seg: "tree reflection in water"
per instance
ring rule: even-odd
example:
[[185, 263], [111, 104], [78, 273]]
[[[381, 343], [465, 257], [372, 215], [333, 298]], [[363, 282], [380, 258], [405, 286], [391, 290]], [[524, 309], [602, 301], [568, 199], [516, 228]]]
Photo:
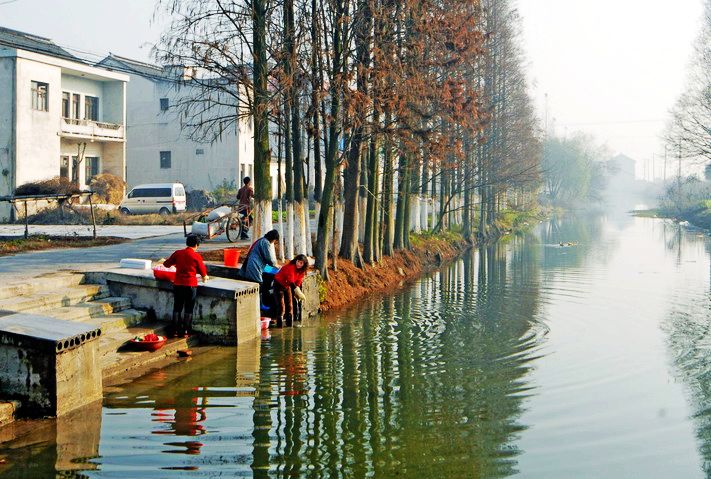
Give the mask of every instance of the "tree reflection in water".
[[513, 443], [524, 426], [518, 422], [524, 399], [531, 391], [525, 377], [546, 328], [533, 320], [538, 308], [538, 250], [515, 238], [510, 246], [486, 248], [467, 254], [462, 260], [401, 292], [325, 319], [320, 328], [300, 328], [273, 334], [271, 343], [263, 348], [259, 394], [254, 406], [254, 448], [252, 468], [256, 477], [297, 475], [307, 477], [500, 477], [516, 472], [516, 457], [520, 452]]

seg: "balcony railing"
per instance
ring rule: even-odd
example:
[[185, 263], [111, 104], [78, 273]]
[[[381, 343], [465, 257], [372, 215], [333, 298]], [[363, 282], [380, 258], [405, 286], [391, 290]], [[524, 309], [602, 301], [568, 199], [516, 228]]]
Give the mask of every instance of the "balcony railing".
[[87, 120], [74, 119], [66, 118], [62, 118], [60, 129], [62, 136], [74, 136], [86, 138], [94, 138], [98, 140], [120, 141], [125, 139], [125, 130], [123, 125]]

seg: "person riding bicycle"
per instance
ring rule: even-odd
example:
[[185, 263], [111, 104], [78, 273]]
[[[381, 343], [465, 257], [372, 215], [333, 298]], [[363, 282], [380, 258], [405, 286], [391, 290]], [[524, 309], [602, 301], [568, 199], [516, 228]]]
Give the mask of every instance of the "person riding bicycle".
[[238, 206], [244, 222], [244, 226], [241, 238], [242, 240], [249, 239], [247, 235], [252, 218], [251, 215], [251, 202], [254, 195], [254, 190], [252, 186], [250, 177], [244, 177], [243, 182], [244, 186], [238, 190], [237, 194]]

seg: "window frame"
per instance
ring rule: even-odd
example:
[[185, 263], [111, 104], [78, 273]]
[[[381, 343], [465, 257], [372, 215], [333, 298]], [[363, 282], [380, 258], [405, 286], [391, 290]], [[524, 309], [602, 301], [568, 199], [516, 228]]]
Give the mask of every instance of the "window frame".
[[[166, 151], [159, 151], [159, 165], [160, 169], [172, 169], [172, 153], [171, 149]], [[166, 155], [165, 157], [163, 156]]]
[[99, 120], [99, 98], [91, 95], [84, 95], [84, 119], [86, 120], [98, 122]]
[[170, 108], [169, 99], [170, 98], [165, 97], [159, 99], [159, 106], [161, 111], [166, 111]]
[[31, 106], [33, 110], [48, 112], [49, 110], [49, 83], [31, 80]]
[[90, 185], [91, 179], [96, 176], [100, 175], [100, 157], [96, 156], [85, 156], [83, 160], [85, 164], [84, 166], [85, 176], [84, 181], [85, 185]]

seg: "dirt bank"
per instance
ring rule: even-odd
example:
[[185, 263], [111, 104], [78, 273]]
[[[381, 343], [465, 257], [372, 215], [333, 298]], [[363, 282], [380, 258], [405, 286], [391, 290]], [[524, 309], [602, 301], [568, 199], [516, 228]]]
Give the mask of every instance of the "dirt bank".
[[413, 249], [399, 251], [390, 257], [383, 257], [379, 263], [373, 266], [366, 265], [364, 269], [359, 269], [352, 262], [339, 259], [337, 263], [338, 270], [329, 269], [330, 280], [326, 285], [326, 291], [325, 298], [321, 304], [322, 311], [332, 310], [350, 305], [365, 297], [382, 292], [391, 291], [404, 282], [415, 278], [426, 272], [437, 268], [442, 264], [455, 258], [470, 246], [461, 236], [450, 234], [444, 236], [414, 236], [412, 240]]
[[29, 238], [7, 237], [0, 237], [0, 256], [32, 251], [37, 251], [56, 248], [77, 248], [109, 245], [126, 242], [128, 239], [113, 237], [97, 237], [96, 239], [83, 237], [47, 236], [30, 236]]

